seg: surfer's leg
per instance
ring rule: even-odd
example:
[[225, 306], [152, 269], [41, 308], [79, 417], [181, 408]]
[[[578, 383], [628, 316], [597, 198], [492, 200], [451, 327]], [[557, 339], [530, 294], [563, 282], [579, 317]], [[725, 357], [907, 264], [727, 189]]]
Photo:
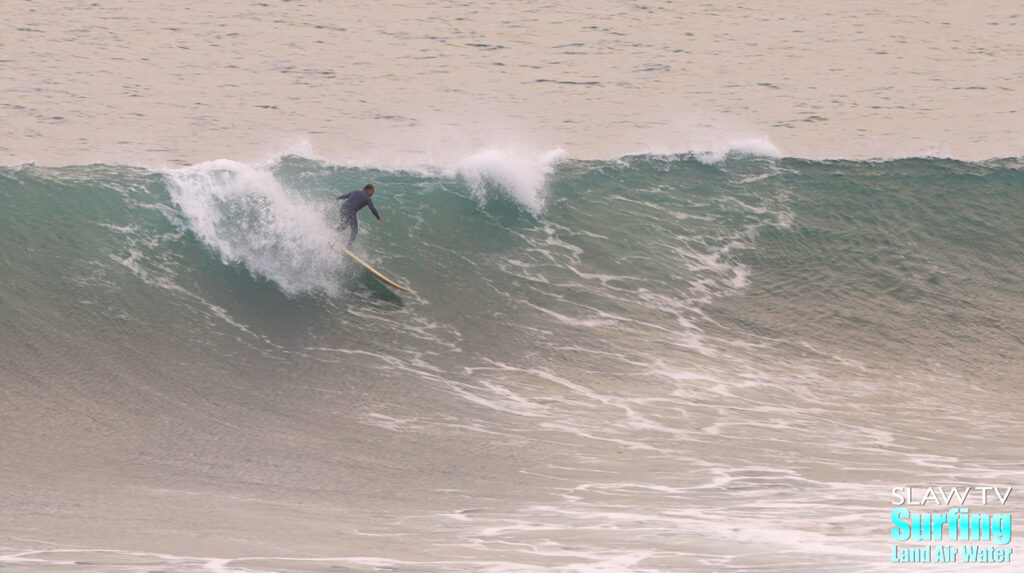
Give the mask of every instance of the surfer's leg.
[[346, 244], [346, 248], [352, 245], [357, 235], [358, 229], [358, 224], [357, 219], [353, 218], [349, 221], [348, 226], [350, 230], [350, 234], [348, 240]]
[[343, 210], [340, 223], [337, 229], [341, 232], [344, 232], [347, 228], [350, 232], [350, 235], [346, 244], [346, 248], [352, 244], [355, 240], [358, 228], [358, 223], [354, 214], [347, 214]]

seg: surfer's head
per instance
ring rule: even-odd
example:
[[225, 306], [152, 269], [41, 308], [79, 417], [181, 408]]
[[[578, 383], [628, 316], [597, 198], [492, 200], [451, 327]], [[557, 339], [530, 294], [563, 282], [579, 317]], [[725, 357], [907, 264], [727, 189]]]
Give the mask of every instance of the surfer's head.
[[367, 193], [367, 195], [373, 196], [371, 195], [373, 195], [375, 191], [374, 186], [373, 184], [368, 184], [364, 186], [363, 191]]

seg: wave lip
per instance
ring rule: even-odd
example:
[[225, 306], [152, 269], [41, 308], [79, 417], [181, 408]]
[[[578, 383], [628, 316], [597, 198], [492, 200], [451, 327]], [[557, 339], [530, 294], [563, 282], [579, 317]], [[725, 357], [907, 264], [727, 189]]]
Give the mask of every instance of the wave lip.
[[511, 149], [488, 148], [457, 161], [451, 166], [443, 170], [443, 176], [450, 178], [459, 178], [465, 181], [477, 199], [482, 200], [486, 198], [488, 185], [492, 185], [502, 190], [531, 213], [537, 216], [543, 209], [547, 193], [547, 180], [561, 162], [567, 158], [566, 152], [559, 148], [537, 155]]
[[762, 157], [774, 159], [780, 159], [784, 157], [783, 153], [767, 136], [750, 136], [717, 141], [711, 140], [691, 143], [681, 146], [650, 146], [642, 155], [669, 156], [691, 156], [705, 164], [718, 164], [726, 161], [731, 157]]
[[316, 201], [282, 185], [269, 170], [225, 159], [221, 159], [165, 172], [172, 201], [181, 209], [184, 227], [195, 234], [203, 243], [217, 253], [225, 263], [241, 263], [256, 276], [274, 281], [289, 295], [320, 291], [335, 295], [338, 289], [336, 277], [342, 266], [337, 254], [340, 243], [325, 215], [326, 209]]

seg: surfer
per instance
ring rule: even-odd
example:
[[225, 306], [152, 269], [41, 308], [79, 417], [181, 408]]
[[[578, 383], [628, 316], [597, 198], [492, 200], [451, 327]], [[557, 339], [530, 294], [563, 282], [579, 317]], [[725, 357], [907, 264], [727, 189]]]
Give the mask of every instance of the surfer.
[[350, 228], [350, 235], [346, 244], [347, 249], [355, 240], [358, 230], [357, 212], [365, 206], [369, 206], [371, 212], [379, 221], [383, 220], [378, 213], [373, 204], [371, 198], [375, 191], [373, 184], [368, 184], [361, 190], [355, 191], [338, 196], [336, 200], [346, 200], [341, 205], [340, 210], [341, 220], [338, 230], [343, 231]]

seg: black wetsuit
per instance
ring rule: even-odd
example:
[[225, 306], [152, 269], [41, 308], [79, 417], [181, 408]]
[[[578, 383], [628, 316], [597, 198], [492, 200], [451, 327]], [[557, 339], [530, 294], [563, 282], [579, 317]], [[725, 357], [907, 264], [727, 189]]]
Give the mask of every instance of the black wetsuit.
[[375, 217], [380, 221], [380, 217], [373, 204], [369, 194], [362, 190], [357, 190], [337, 197], [337, 200], [346, 200], [340, 207], [341, 220], [338, 230], [343, 231], [348, 228], [350, 231], [350, 235], [346, 247], [350, 246], [355, 239], [358, 231], [358, 222], [356, 214], [363, 207], [368, 206]]

